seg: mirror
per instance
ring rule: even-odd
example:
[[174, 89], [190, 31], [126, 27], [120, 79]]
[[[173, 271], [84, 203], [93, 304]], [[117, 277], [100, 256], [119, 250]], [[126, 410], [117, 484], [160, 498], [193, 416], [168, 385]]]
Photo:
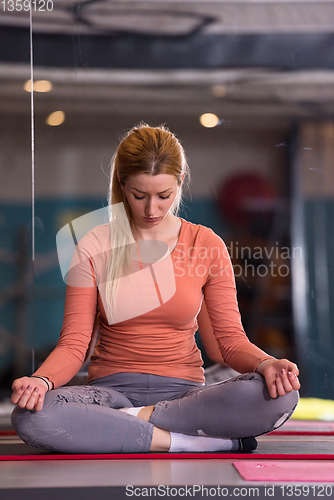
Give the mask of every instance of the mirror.
[[23, 88], [30, 78], [29, 15], [26, 2], [1, 1], [0, 86], [1, 168], [1, 231], [0, 266], [1, 270], [0, 373], [2, 387], [8, 389], [14, 377], [31, 371], [31, 364], [39, 365], [56, 344], [61, 329], [65, 288], [59, 268], [55, 242], [57, 231], [73, 219], [107, 205], [108, 166], [121, 136], [140, 120], [153, 125], [165, 124], [181, 139], [189, 161], [193, 181], [180, 216], [194, 223], [211, 227], [227, 243], [235, 269], [239, 302], [245, 329], [251, 340], [274, 356], [292, 358], [300, 364], [303, 396], [333, 398], [333, 285], [331, 251], [333, 244], [333, 169], [330, 158], [333, 141], [333, 69], [332, 32], [333, 7], [332, 3], [273, 1], [254, 2], [126, 1], [122, 3], [100, 0], [83, 2], [67, 0], [33, 1], [33, 20], [35, 187], [35, 256], [34, 277], [31, 268], [31, 94]]

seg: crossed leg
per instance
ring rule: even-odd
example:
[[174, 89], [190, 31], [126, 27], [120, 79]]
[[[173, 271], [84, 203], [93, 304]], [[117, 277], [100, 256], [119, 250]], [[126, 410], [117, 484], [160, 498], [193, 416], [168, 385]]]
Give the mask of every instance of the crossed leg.
[[[138, 417], [154, 424], [155, 428], [162, 429], [183, 434], [234, 439], [255, 436], [267, 433], [281, 426], [292, 414], [298, 402], [299, 396], [297, 391], [292, 391], [284, 396], [280, 396], [274, 399], [270, 396], [263, 376], [256, 373], [247, 373], [225, 381], [208, 386], [193, 389], [184, 394], [180, 398], [169, 401], [162, 401], [152, 406], [145, 407], [138, 413]], [[165, 435], [156, 434], [153, 445], [158, 445]]]
[[43, 410], [39, 412], [16, 407], [12, 414], [12, 423], [19, 436], [28, 444], [42, 448], [69, 453], [127, 453], [154, 451], [168, 451], [170, 446], [170, 432], [191, 435], [234, 439], [259, 435], [269, 432], [283, 424], [292, 414], [298, 402], [298, 391], [293, 391], [285, 395], [272, 399], [269, 394], [263, 377], [256, 373], [248, 373], [223, 382], [193, 389], [170, 401], [161, 401], [152, 406], [145, 407], [138, 414], [138, 418], [117, 410], [120, 408], [133, 406], [129, 399], [118, 391], [107, 387], [91, 386], [62, 387], [46, 394]]
[[99, 386], [71, 386], [67, 387], [61, 387], [46, 394], [42, 411], [38, 412], [16, 406], [12, 413], [12, 424], [20, 438], [28, 444], [40, 448], [67, 453], [117, 453], [146, 452], [150, 450], [154, 427], [153, 424], [121, 412], [117, 408], [133, 406], [131, 402], [126, 396], [113, 389]]

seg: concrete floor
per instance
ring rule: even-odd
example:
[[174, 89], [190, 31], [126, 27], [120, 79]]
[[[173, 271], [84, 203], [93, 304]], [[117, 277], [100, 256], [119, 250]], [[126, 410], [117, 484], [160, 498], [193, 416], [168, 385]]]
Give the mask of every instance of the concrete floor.
[[[172, 459], [116, 460], [49, 460], [0, 462], [0, 500], [16, 500], [24, 498], [26, 500], [79, 500], [91, 499], [98, 500], [154, 497], [193, 498], [218, 498], [223, 496], [249, 498], [268, 498], [268, 492], [274, 493], [271, 498], [284, 498], [280, 486], [288, 483], [274, 482], [244, 481], [232, 463], [239, 460], [225, 459]], [[301, 441], [305, 440], [305, 436], [279, 436], [272, 435], [259, 437], [259, 441]], [[308, 436], [306, 441], [314, 441], [315, 450], [317, 442], [332, 440], [334, 449], [334, 437], [317, 436], [313, 437]], [[19, 443], [20, 439], [14, 436], [2, 436], [0, 442]], [[319, 491], [315, 489], [306, 498], [318, 498]], [[334, 476], [332, 486], [332, 495], [325, 498], [334, 498]], [[306, 482], [302, 484], [315, 484], [319, 487], [319, 483]], [[220, 492], [225, 495], [219, 494], [218, 486], [222, 487]], [[188, 484], [187, 496], [184, 488]], [[269, 490], [273, 485], [276, 490]]]
[[[286, 491], [279, 487], [285, 483], [272, 481], [266, 483], [255, 481], [244, 481], [232, 463], [238, 459], [172, 459], [96, 460], [48, 460], [0, 462], [0, 500], [7, 500], [87, 500], [121, 500], [129, 498], [145, 498], [149, 497], [164, 498], [221, 498], [225, 496], [234, 497], [266, 499], [271, 498], [286, 498]], [[315, 450], [318, 441], [332, 441], [334, 450], [334, 436], [276, 436], [272, 434], [259, 437], [258, 441], [274, 442], [279, 441], [303, 441], [313, 442]], [[0, 429], [11, 429], [10, 414], [13, 406], [8, 400], [0, 404]], [[304, 499], [319, 498], [319, 483], [305, 482], [303, 484], [316, 485]], [[22, 442], [17, 436], [0, 436], [0, 443], [18, 443]], [[326, 498], [334, 498], [334, 478], [327, 492]], [[299, 496], [289, 495], [289, 499]], [[188, 484], [188, 490], [183, 489]], [[258, 460], [254, 454], [254, 461]]]

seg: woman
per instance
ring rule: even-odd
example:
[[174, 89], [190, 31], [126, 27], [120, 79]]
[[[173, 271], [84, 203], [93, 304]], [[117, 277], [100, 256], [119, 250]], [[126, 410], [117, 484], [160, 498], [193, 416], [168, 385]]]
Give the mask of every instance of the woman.
[[[252, 450], [256, 448], [255, 436], [271, 431], [284, 423], [291, 415], [298, 401], [298, 367], [287, 359], [277, 360], [249, 342], [242, 327], [237, 302], [233, 269], [223, 241], [212, 230], [177, 217], [184, 182], [189, 181], [189, 172], [182, 145], [168, 129], [141, 124], [131, 130], [120, 143], [112, 162], [109, 205], [113, 214], [109, 224], [98, 225], [80, 240], [79, 249], [73, 257], [67, 284], [64, 321], [59, 342], [54, 350], [34, 374], [14, 381], [12, 400], [17, 405], [12, 414], [12, 423], [18, 434], [26, 443], [37, 447], [69, 453], [74, 452], [108, 453], [115, 452]], [[194, 341], [194, 335], [198, 327], [213, 331], [222, 356], [227, 364], [244, 375], [210, 386], [205, 386], [201, 355]], [[63, 387], [77, 372], [83, 363], [97, 315], [100, 334], [89, 368], [87, 386]]]

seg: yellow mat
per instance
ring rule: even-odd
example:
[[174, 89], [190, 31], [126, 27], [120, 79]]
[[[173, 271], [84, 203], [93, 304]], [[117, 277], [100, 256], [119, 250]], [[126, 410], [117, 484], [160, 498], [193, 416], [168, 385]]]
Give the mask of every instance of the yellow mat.
[[334, 401], [315, 398], [300, 398], [299, 402], [294, 413], [291, 418], [301, 420], [313, 420], [334, 421]]

